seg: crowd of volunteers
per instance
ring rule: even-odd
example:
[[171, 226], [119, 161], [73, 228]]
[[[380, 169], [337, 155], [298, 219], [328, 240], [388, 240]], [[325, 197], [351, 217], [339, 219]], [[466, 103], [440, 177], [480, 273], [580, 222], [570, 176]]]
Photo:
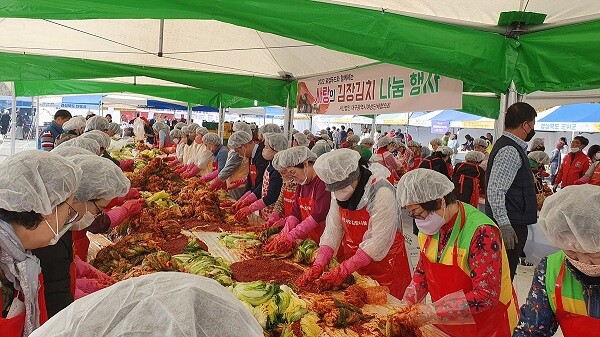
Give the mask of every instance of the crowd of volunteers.
[[[154, 146], [169, 154], [163, 159], [184, 178], [198, 177], [213, 190], [225, 189], [234, 200], [235, 219], [239, 221], [254, 213], [264, 220], [264, 227], [283, 226], [283, 230], [263, 248], [267, 253], [284, 254], [292, 250], [297, 240], [312, 238], [319, 246], [314, 264], [294, 282], [300, 287], [316, 283], [321, 290], [338, 287], [354, 272], [371, 277], [397, 297], [417, 325], [432, 324], [450, 336], [551, 336], [560, 328], [565, 336], [584, 336], [600, 331], [600, 222], [593, 210], [600, 205], [600, 146], [593, 146], [587, 156], [583, 151], [589, 141], [580, 135], [571, 141], [571, 152], [564, 159], [559, 155], [567, 140], [559, 142], [550, 156], [545, 153], [544, 139], [534, 138], [535, 110], [526, 103], [516, 103], [507, 109], [504, 134], [493, 143], [491, 136], [475, 139], [467, 135], [463, 148], [469, 150], [463, 162], [451, 165], [458, 141], [450, 134], [431, 140], [428, 147], [397, 133], [361, 138], [345, 127], [323, 130], [317, 134], [295, 131], [288, 139], [276, 123], [256, 128], [244, 122], [236, 122], [227, 143], [197, 123], [176, 123], [172, 128], [161, 120], [151, 125], [141, 117], [134, 122], [130, 141], [152, 138]], [[131, 160], [115, 160], [106, 150], [121, 136], [121, 128], [101, 116], [71, 118], [68, 112], [60, 109], [50, 127], [41, 136], [41, 151], [24, 151], [0, 162], [0, 232], [1, 336], [74, 336], [94, 333], [115, 335], [131, 333], [141, 325], [148, 335], [262, 336], [261, 329], [243, 306], [214, 281], [180, 273], [158, 273], [124, 281], [89, 295], [79, 289], [74, 266], [86, 264], [88, 244], [86, 232], [103, 233], [141, 212], [143, 204], [139, 190], [133, 189], [123, 171], [132, 166]], [[543, 259], [536, 268], [527, 302], [518, 303], [512, 283], [527, 238], [528, 226], [537, 223], [559, 251]], [[413, 218], [421, 252], [412, 272], [404, 239], [402, 216]], [[556, 193], [540, 201], [547, 177]], [[157, 321], [149, 319], [158, 310], [165, 316]], [[485, 198], [485, 212], [479, 211], [480, 196]], [[329, 267], [334, 257], [340, 264]], [[551, 174], [544, 168], [551, 164]]]

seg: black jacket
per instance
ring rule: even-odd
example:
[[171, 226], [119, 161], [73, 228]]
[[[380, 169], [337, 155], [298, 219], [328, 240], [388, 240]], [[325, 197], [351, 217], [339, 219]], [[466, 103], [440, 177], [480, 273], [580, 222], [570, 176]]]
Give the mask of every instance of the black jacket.
[[419, 166], [419, 168], [424, 168], [433, 170], [445, 175], [448, 179], [452, 179], [449, 175], [448, 168], [445, 161], [442, 158], [435, 154], [434, 154], [424, 159], [423, 159]]

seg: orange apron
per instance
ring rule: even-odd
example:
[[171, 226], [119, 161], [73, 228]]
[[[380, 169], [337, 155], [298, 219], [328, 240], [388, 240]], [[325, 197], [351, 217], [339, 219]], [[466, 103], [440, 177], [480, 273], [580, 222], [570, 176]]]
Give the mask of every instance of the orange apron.
[[[387, 286], [390, 290], [391, 295], [401, 299], [412, 278], [409, 267], [404, 238], [401, 232], [396, 232], [394, 241], [387, 255], [380, 261], [373, 261], [368, 265], [359, 269], [358, 273], [362, 275], [367, 275], [379, 282], [380, 285]], [[340, 248], [342, 262], [355, 254], [359, 247], [368, 228], [370, 217], [366, 207], [359, 210], [348, 210], [340, 207], [339, 210], [344, 233]]]

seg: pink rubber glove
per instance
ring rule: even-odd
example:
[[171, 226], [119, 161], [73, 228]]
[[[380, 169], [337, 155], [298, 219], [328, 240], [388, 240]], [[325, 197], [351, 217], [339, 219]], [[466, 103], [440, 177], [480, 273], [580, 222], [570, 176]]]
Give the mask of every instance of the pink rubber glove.
[[261, 199], [253, 202], [251, 205], [244, 207], [238, 211], [235, 215], [236, 221], [240, 221], [244, 219], [252, 213], [259, 210], [264, 209], [266, 206], [263, 200]]
[[355, 254], [350, 258], [326, 274], [321, 277], [317, 282], [320, 289], [326, 290], [332, 287], [338, 286], [352, 273], [362, 267], [366, 266], [372, 261], [371, 257], [359, 248]]
[[248, 206], [257, 201], [257, 198], [255, 194], [250, 191], [248, 194], [248, 192], [244, 195], [243, 199], [240, 199], [240, 201], [238, 201], [236, 209], [239, 210], [243, 208]]
[[179, 160], [175, 159], [175, 160], [168, 162], [168, 164], [166, 164], [172, 168], [176, 167], [182, 164], [181, 163]]
[[168, 156], [163, 159], [163, 160], [167, 162], [175, 161], [176, 159], [176, 157], [172, 156]]
[[320, 277], [324, 270], [324, 266], [318, 265], [314, 265], [298, 278], [295, 283], [298, 287], [302, 287], [306, 286], [316, 280]]
[[200, 178], [200, 182], [206, 183], [216, 178], [217, 178], [218, 174], [218, 170], [215, 170], [210, 173]]
[[323, 268], [328, 264], [329, 264], [334, 254], [334, 249], [326, 245], [323, 245], [318, 248], [317, 256], [314, 261], [313, 266], [316, 265], [322, 266]]
[[267, 229], [274, 225], [274, 224], [280, 220], [280, 215], [278, 212], [274, 211], [268, 216], [267, 220], [263, 226], [263, 228]]
[[281, 232], [284, 233], [288, 233], [288, 234], [298, 225], [300, 221], [294, 216], [291, 215], [286, 218], [286, 219], [284, 227]]
[[243, 187], [243, 185], [245, 185], [247, 179], [245, 178], [241, 179], [240, 179], [233, 182], [232, 183], [231, 185], [227, 187], [227, 190], [233, 190], [237, 189], [241, 187]]
[[210, 189], [215, 191], [220, 189], [224, 187], [226, 184], [226, 183], [218, 178], [217, 178], [213, 180], [210, 185]]
[[175, 171], [175, 173], [180, 174], [184, 173], [188, 169], [188, 165], [183, 165], [173, 171]]
[[275, 227], [284, 226], [285, 224], [286, 218], [282, 218], [284, 219], [280, 219], [275, 222], [271, 224], [267, 227], [265, 225], [264, 229], [267, 229], [271, 227]]
[[141, 213], [144, 204], [144, 200], [140, 199], [135, 200], [130, 200], [124, 203], [122, 206], [113, 208], [112, 210], [106, 213], [111, 221], [110, 227], [112, 228], [117, 226], [124, 222], [129, 216], [134, 216]]
[[202, 170], [196, 165], [192, 164], [192, 167], [182, 174], [182, 177], [185, 178], [190, 178], [195, 176]]
[[107, 211], [114, 207], [122, 205], [125, 201], [133, 199], [138, 199], [142, 197], [140, 192], [139, 189], [131, 187], [125, 196], [112, 199], [108, 205], [106, 207]]
[[234, 216], [236, 221], [240, 222], [247, 218], [252, 212], [249, 207], [244, 207], [237, 211]]
[[293, 240], [298, 239], [303, 239], [307, 237], [309, 232], [315, 228], [318, 224], [312, 217], [313, 216], [310, 216], [298, 224], [292, 229], [289, 230], [289, 234], [290, 236]]
[[590, 180], [590, 178], [584, 175], [583, 177], [582, 177], [574, 183], [576, 185], [580, 185], [588, 183]]

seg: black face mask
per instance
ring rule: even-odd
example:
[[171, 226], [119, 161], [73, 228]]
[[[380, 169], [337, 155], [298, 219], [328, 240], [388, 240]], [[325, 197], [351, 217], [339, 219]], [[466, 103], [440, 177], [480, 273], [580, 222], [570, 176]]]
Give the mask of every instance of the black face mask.
[[534, 136], [535, 134], [535, 130], [532, 128], [527, 134], [525, 139], [524, 140], [525, 142], [529, 142]]

